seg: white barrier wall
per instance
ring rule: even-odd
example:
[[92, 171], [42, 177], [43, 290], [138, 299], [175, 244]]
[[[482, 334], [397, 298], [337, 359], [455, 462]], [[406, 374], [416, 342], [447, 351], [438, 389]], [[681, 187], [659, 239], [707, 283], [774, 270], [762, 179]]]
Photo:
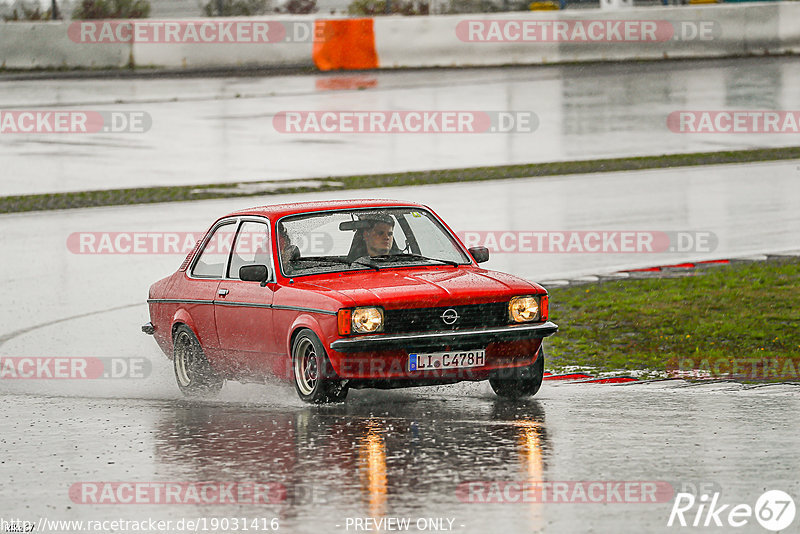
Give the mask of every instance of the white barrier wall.
[[[716, 57], [797, 51], [800, 32], [800, 3], [769, 3], [733, 4], [674, 7], [645, 7], [617, 10], [578, 10], [523, 12], [430, 17], [431, 22], [415, 24], [412, 19], [375, 18], [376, 47], [382, 68], [522, 64], [702, 57]], [[658, 26], [660, 37], [664, 28], [671, 28], [674, 33], [671, 39], [654, 42], [606, 39], [597, 40], [567, 39], [560, 38], [541, 41], [476, 42], [459, 39], [457, 25], [477, 21], [487, 24], [494, 20], [501, 26], [512, 20], [521, 24], [528, 22], [550, 25], [554, 22], [581, 23], [584, 28], [593, 22], [620, 21], [651, 22]]]
[[17, 69], [54, 68], [66, 67], [71, 68], [79, 67], [92, 68], [125, 67], [130, 63], [131, 48], [129, 43], [109, 44], [102, 45], [77, 43], [71, 40], [68, 35], [69, 22], [9, 22], [0, 24], [0, 67]]
[[506, 20], [515, 18], [551, 20], [553, 11], [533, 13], [520, 12], [499, 14], [450, 15], [421, 17], [376, 17], [374, 22], [376, 47], [381, 68], [442, 66], [443, 67], [472, 65], [479, 66], [514, 64], [534, 64], [551, 62], [558, 54], [558, 43], [539, 43], [535, 46], [528, 46], [517, 43], [493, 42], [467, 42], [460, 40], [456, 32], [459, 23], [474, 20]]
[[800, 53], [800, 2], [786, 2], [779, 4], [779, 15], [778, 40], [780, 43], [782, 53]]
[[[690, 6], [679, 9], [664, 7], [656, 7], [651, 9], [637, 8], [623, 12], [601, 13], [602, 18], [617, 20], [641, 20], [652, 21], [661, 26], [672, 26], [673, 38], [662, 42], [613, 42], [594, 44], [588, 46], [584, 43], [564, 42], [560, 44], [558, 61], [587, 61], [598, 60], [651, 59], [729, 56], [746, 54], [745, 40], [744, 11], [739, 4], [734, 6]], [[774, 6], [763, 6], [768, 9]]]
[[[800, 2], [767, 2], [759, 3], [637, 8], [614, 10], [585, 9], [577, 10], [410, 17], [376, 17], [374, 21], [375, 45], [381, 68], [472, 66], [675, 58], [692, 58], [791, 53], [800, 53]], [[201, 42], [144, 42], [104, 44], [80, 43], [70, 39], [68, 32], [71, 22], [0, 23], [0, 66], [18, 69], [67, 67], [111, 68], [128, 66], [186, 68], [255, 66], [312, 66], [313, 27], [315, 16], [276, 16], [244, 19], [227, 19], [233, 21], [268, 21], [282, 24], [287, 30], [286, 37], [276, 42], [259, 43]], [[654, 22], [662, 30], [669, 27], [676, 36], [651, 42], [612, 39], [588, 40], [562, 38], [531, 42], [474, 42], [465, 37], [469, 22], [504, 21], [550, 23], [557, 21], [583, 25], [605, 21]], [[200, 23], [212, 21], [219, 23], [221, 19], [194, 19]], [[697, 35], [699, 29], [705, 30], [705, 37]]]
[[312, 57], [312, 48], [314, 16], [277, 16], [268, 18], [257, 17], [222, 19], [196, 19], [200, 22], [210, 20], [216, 23], [231, 22], [235, 28], [237, 24], [262, 21], [269, 22], [271, 30], [276, 22], [281, 23], [287, 32], [285, 36], [280, 42], [253, 42], [149, 43], [133, 42], [133, 55], [136, 66], [149, 66], [175, 68], [235, 67], [246, 66], [313, 66]]

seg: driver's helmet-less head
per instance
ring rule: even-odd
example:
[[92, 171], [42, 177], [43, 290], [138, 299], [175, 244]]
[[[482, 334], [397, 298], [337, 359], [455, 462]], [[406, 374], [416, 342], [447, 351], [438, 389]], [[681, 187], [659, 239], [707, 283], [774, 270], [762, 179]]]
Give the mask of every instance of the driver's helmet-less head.
[[359, 220], [367, 222], [368, 224], [367, 228], [371, 229], [374, 226], [379, 223], [384, 223], [394, 227], [395, 223], [394, 218], [386, 212], [371, 212], [358, 215]]

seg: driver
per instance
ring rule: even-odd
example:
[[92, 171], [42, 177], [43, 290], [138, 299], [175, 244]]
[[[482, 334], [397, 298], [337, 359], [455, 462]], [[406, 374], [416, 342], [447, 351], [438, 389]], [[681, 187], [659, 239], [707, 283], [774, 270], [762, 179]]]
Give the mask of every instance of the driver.
[[394, 221], [390, 215], [380, 214], [367, 220], [369, 224], [363, 231], [363, 236], [366, 247], [367, 254], [371, 257], [385, 255], [389, 254], [394, 243], [393, 235]]
[[297, 247], [293, 246], [289, 237], [288, 232], [283, 224], [278, 224], [278, 243], [280, 260], [284, 273], [291, 273], [293, 269], [291, 263], [297, 253], [295, 252]]

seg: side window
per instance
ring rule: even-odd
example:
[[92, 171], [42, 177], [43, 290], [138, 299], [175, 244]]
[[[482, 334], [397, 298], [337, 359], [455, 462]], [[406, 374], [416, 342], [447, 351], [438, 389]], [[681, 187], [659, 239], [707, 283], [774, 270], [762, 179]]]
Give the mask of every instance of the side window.
[[232, 243], [236, 228], [235, 222], [231, 222], [217, 228], [200, 253], [200, 255], [192, 271], [192, 275], [197, 277], [212, 278], [222, 278], [230, 252]]
[[228, 277], [234, 279], [239, 279], [239, 270], [241, 266], [258, 264], [267, 266], [271, 273], [272, 267], [270, 257], [269, 232], [267, 223], [250, 221], [243, 222], [237, 235], [233, 251]]

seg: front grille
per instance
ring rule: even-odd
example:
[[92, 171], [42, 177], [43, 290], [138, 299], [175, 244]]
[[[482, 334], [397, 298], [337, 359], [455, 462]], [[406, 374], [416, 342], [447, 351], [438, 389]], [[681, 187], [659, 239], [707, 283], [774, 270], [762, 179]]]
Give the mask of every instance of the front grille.
[[[443, 331], [450, 331], [508, 325], [508, 302], [493, 303], [429, 308], [422, 308], [385, 310], [385, 325], [384, 332], [389, 333], [397, 333]], [[455, 310], [459, 317], [452, 325], [446, 324], [441, 317], [445, 311], [450, 309]]]

